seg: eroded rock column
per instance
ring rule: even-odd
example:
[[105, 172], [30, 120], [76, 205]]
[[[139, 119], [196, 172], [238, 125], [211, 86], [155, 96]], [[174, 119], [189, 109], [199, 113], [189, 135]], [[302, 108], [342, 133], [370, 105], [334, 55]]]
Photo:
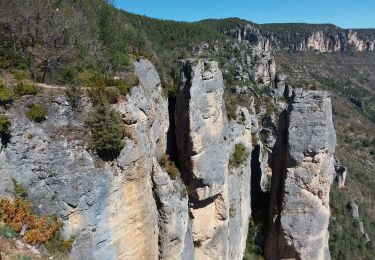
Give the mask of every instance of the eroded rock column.
[[236, 144], [241, 143], [250, 153], [251, 145], [250, 116], [246, 108], [237, 108], [237, 119], [228, 123], [223, 97], [224, 89], [223, 78], [217, 62], [198, 60], [187, 60], [182, 63], [181, 83], [176, 102], [176, 135], [179, 161], [181, 173], [189, 194], [189, 209], [191, 236], [194, 243], [194, 259], [242, 259], [244, 250], [250, 213], [250, 154], [247, 154], [243, 164], [235, 169], [229, 169], [229, 159]]
[[[336, 138], [332, 120], [331, 101], [327, 92], [295, 90], [289, 107], [287, 133], [287, 157], [284, 168], [274, 174], [281, 175], [280, 183], [272, 188], [281, 190], [278, 194], [273, 193], [272, 202], [280, 205], [271, 205], [271, 215], [270, 232], [266, 247], [266, 256], [270, 259], [330, 259], [328, 244], [328, 227], [330, 214], [329, 201], [330, 186], [334, 176], [334, 160], [333, 155], [336, 144]], [[278, 195], [282, 200], [273, 198]], [[274, 211], [275, 207], [279, 210]]]

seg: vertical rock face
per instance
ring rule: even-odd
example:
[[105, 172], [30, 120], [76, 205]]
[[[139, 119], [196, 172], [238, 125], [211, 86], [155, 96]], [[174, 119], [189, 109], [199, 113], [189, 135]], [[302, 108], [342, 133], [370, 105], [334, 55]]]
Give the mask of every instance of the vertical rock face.
[[[29, 97], [22, 97], [7, 112], [12, 119], [10, 144], [0, 147], [0, 195], [12, 197], [12, 177], [24, 185], [39, 213], [57, 213], [64, 221], [64, 236], [76, 236], [71, 253], [71, 259], [178, 259], [185, 260], [242, 259], [245, 247], [251, 208], [252, 167], [257, 169], [258, 180], [254, 182], [259, 192], [269, 192], [270, 186], [269, 180], [272, 176], [270, 233], [267, 241], [266, 254], [269, 259], [291, 258], [304, 259], [329, 259], [328, 245], [329, 187], [334, 176], [333, 155], [336, 143], [329, 96], [324, 92], [295, 90], [292, 95], [288, 95], [290, 102], [288, 110], [280, 116], [277, 140], [269, 138], [265, 141], [274, 147], [272, 154], [264, 153], [260, 142], [257, 146], [258, 152], [252, 154], [252, 135], [259, 136], [260, 128], [254, 111], [249, 112], [246, 108], [237, 106], [235, 119], [228, 121], [223, 97], [224, 89], [223, 77], [216, 62], [200, 60], [187, 60], [183, 62], [181, 72], [181, 83], [175, 103], [175, 126], [177, 151], [171, 158], [177, 158], [181, 176], [171, 176], [159, 164], [158, 160], [167, 150], [169, 122], [167, 98], [163, 97], [159, 76], [150, 61], [142, 60], [134, 63], [135, 72], [140, 80], [139, 86], [133, 87], [131, 93], [112, 106], [120, 112], [129, 134], [125, 140], [126, 144], [117, 159], [113, 161], [103, 161], [88, 151], [84, 141], [88, 132], [83, 119], [91, 107], [89, 97], [84, 97], [78, 114], [74, 114], [64, 96], [51, 93]], [[38, 124], [32, 122], [24, 116], [28, 103], [44, 103], [48, 108], [49, 116], [45, 122]], [[283, 75], [276, 77], [274, 96], [279, 97], [285, 94], [287, 87]], [[246, 151], [240, 164], [231, 163], [238, 143]], [[240, 37], [248, 42], [252, 39], [245, 29]], [[273, 71], [267, 68], [269, 80], [274, 78]], [[263, 203], [257, 196], [252, 202]]]
[[[250, 194], [251, 172], [251, 159], [249, 153], [244, 163], [239, 168], [230, 167], [229, 169], [228, 182], [229, 204], [228, 243], [228, 259], [243, 259], [244, 247], [245, 249], [248, 229], [248, 225], [251, 212], [251, 199]], [[247, 154], [252, 150], [251, 121], [251, 117], [247, 109], [239, 107], [237, 109], [236, 121], [230, 122], [230, 130], [229, 134], [230, 146], [230, 153], [232, 153], [236, 144], [242, 144], [246, 149]]]
[[[156, 168], [157, 157], [166, 152], [166, 136], [169, 122], [168, 117], [167, 100], [161, 95], [162, 91], [158, 74], [149, 61], [135, 62], [135, 72], [140, 78], [140, 86], [134, 87], [127, 99], [116, 104], [116, 108], [122, 113], [124, 122], [127, 126], [131, 138], [127, 138], [125, 147], [121, 152], [117, 160], [105, 163], [87, 152], [84, 141], [87, 130], [82, 119], [90, 106], [88, 99], [84, 97], [80, 114], [74, 115], [64, 96], [44, 95], [22, 99], [9, 110], [12, 121], [11, 137], [10, 142], [0, 153], [0, 174], [7, 177], [8, 183], [13, 177], [26, 187], [29, 196], [40, 213], [57, 213], [64, 221], [64, 234], [75, 236], [71, 257], [75, 259], [158, 259], [159, 251], [159, 236], [159, 224], [165, 235], [169, 232], [163, 223], [158, 222], [158, 211], [152, 188], [163, 190], [164, 183], [160, 181], [153, 183], [152, 175]], [[40, 124], [33, 123], [25, 117], [26, 105], [33, 102], [45, 104], [48, 108], [49, 115], [46, 121]], [[176, 207], [187, 201], [180, 197], [177, 197]], [[163, 192], [160, 192], [160, 200], [164, 202]]]
[[375, 35], [374, 31], [368, 30], [347, 30], [334, 26], [326, 26], [306, 27], [305, 31], [301, 30], [296, 31], [291, 28], [285, 28], [283, 32], [271, 27], [264, 27], [254, 24], [249, 23], [247, 24], [237, 24], [232, 28], [223, 29], [223, 33], [231, 37], [241, 43], [247, 43], [259, 50], [266, 52], [273, 50], [308, 51], [314, 51], [322, 53], [338, 52], [350, 49], [358, 52], [365, 51], [375, 51]]
[[[277, 189], [279, 193], [272, 193], [270, 231], [266, 247], [266, 256], [270, 259], [329, 259], [328, 240], [328, 226], [330, 213], [329, 204], [329, 196], [330, 186], [334, 177], [334, 160], [333, 155], [336, 143], [336, 139], [332, 121], [331, 108], [331, 102], [329, 96], [325, 92], [295, 90], [289, 108], [287, 133], [286, 161], [284, 167], [279, 168], [273, 175], [279, 175], [279, 184], [272, 182], [272, 189]], [[280, 199], [275, 198], [277, 195]]]
[[250, 160], [248, 156], [245, 161], [239, 168], [231, 170], [231, 174], [228, 177], [228, 167], [229, 157], [235, 145], [240, 142], [249, 149], [251, 145], [250, 116], [246, 109], [238, 109], [238, 116], [244, 120], [228, 123], [225, 112], [223, 97], [224, 88], [222, 75], [216, 62], [196, 60], [185, 60], [182, 66], [182, 74], [181, 83], [176, 102], [176, 134], [181, 173], [189, 191], [190, 206], [189, 210], [192, 234], [195, 247], [194, 252], [195, 259], [242, 259], [246, 238], [248, 221], [250, 214]]
[[311, 34], [306, 40], [306, 44], [302, 46], [301, 45], [302, 49], [306, 46], [306, 50], [314, 50], [322, 52], [335, 52], [340, 51], [342, 47], [340, 39], [340, 35], [336, 35], [329, 37], [325, 36], [323, 31], [316, 31]]
[[178, 145], [180, 166], [184, 178], [186, 178], [189, 185], [196, 190], [196, 199], [203, 200], [214, 197], [222, 192], [228, 166], [227, 153], [227, 142], [224, 137], [227, 135], [228, 127], [228, 123], [224, 111], [223, 90], [223, 78], [216, 62], [207, 62], [188, 60], [182, 66], [182, 79], [181, 88], [177, 95], [176, 104], [176, 133]]
[[[173, 178], [158, 164], [158, 158], [166, 153], [169, 120], [167, 99], [163, 97], [158, 74], [150, 62], [143, 60], [134, 63], [135, 73], [140, 78], [140, 85], [132, 88], [131, 94], [112, 106], [120, 112], [128, 131], [125, 146], [116, 161], [103, 161], [88, 151], [84, 141], [88, 133], [83, 119], [91, 107], [89, 98], [84, 96], [78, 114], [74, 114], [64, 95], [53, 93], [21, 98], [7, 111], [12, 119], [10, 144], [0, 147], [0, 196], [13, 197], [12, 177], [26, 187], [29, 197], [40, 213], [57, 213], [65, 223], [63, 232], [66, 237], [76, 236], [70, 256], [73, 259], [180, 259], [184, 260], [199, 259], [242, 259], [245, 246], [250, 209], [250, 160], [248, 156], [241, 166], [228, 170], [229, 158], [236, 144], [240, 143], [250, 151], [251, 147], [250, 116], [246, 108], [237, 108], [237, 119], [229, 123], [226, 118], [223, 96], [224, 87], [222, 76], [216, 62], [186, 61], [183, 66], [182, 81], [176, 104], [176, 129], [181, 171], [185, 185], [180, 177]], [[44, 103], [48, 109], [48, 117], [45, 122], [38, 124], [32, 122], [24, 116], [28, 103]]]
[[274, 47], [281, 49], [285, 49], [295, 51], [314, 51], [322, 53], [338, 52], [350, 49], [358, 52], [365, 51], [375, 51], [375, 36], [373, 32], [361, 32], [360, 37], [357, 31], [349, 30], [344, 30], [337, 27], [327, 31], [323, 29], [316, 28], [316, 30], [306, 33], [302, 40], [296, 40], [296, 38], [300, 38], [301, 35], [295, 34], [291, 32], [286, 36], [278, 38], [278, 35], [273, 35], [272, 40]]
[[185, 239], [187, 235], [188, 225], [188, 201], [185, 187], [180, 179], [172, 180], [169, 176], [159, 165], [155, 159], [153, 172], [154, 190], [155, 197], [159, 208], [159, 259], [184, 259], [183, 255], [188, 253], [191, 249], [185, 247]]

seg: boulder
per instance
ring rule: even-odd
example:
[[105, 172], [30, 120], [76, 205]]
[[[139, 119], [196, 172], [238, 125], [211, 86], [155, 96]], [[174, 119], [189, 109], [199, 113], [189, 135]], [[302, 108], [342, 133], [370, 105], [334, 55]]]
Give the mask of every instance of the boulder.
[[345, 167], [341, 165], [339, 161], [337, 159], [334, 166], [335, 168], [336, 177], [335, 175], [335, 181], [340, 189], [345, 187], [345, 184], [347, 175], [347, 171]]

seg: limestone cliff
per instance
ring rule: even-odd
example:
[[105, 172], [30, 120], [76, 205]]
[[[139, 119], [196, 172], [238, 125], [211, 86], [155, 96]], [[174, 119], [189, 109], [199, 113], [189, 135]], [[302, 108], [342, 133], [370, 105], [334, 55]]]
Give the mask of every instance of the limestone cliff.
[[251, 136], [248, 111], [244, 109], [237, 111], [244, 120], [236, 122], [227, 122], [223, 98], [224, 85], [222, 75], [216, 62], [197, 60], [187, 60], [182, 64], [181, 83], [176, 102], [176, 135], [181, 172], [189, 191], [190, 206], [189, 211], [191, 217], [192, 235], [195, 246], [195, 259], [242, 259], [247, 231], [247, 226], [250, 215], [250, 158], [247, 158], [241, 167], [228, 174], [229, 157], [235, 144], [240, 142], [250, 150], [251, 146]]
[[[0, 196], [13, 197], [12, 178], [26, 187], [30, 199], [36, 205], [38, 213], [55, 212], [64, 222], [63, 235], [76, 237], [70, 255], [71, 259], [243, 259], [252, 208], [257, 211], [270, 207], [270, 222], [265, 254], [270, 259], [290, 258], [309, 259], [326, 259], [330, 257], [327, 249], [329, 208], [329, 187], [333, 179], [335, 134], [332, 123], [330, 98], [326, 92], [293, 90], [282, 75], [272, 75], [272, 66], [267, 67], [269, 81], [275, 80], [272, 96], [284, 111], [275, 111], [264, 120], [264, 108], [256, 114], [253, 97], [248, 108], [236, 105], [232, 117], [228, 119], [224, 99], [224, 79], [216, 61], [198, 59], [189, 59], [182, 62], [180, 84], [175, 102], [170, 104], [163, 94], [158, 73], [149, 61], [141, 60], [134, 63], [134, 69], [141, 82], [125, 97], [112, 106], [119, 111], [128, 130], [125, 146], [114, 161], [103, 161], [87, 148], [85, 142], [89, 133], [83, 119], [91, 108], [90, 99], [85, 94], [77, 111], [73, 112], [65, 96], [57, 91], [46, 89], [36, 96], [26, 96], [19, 99], [6, 112], [12, 119], [10, 142], [0, 150]], [[48, 119], [41, 123], [33, 123], [25, 117], [25, 109], [29, 103], [42, 103], [48, 107]], [[177, 150], [168, 149], [169, 157], [174, 160], [181, 174], [173, 176], [159, 163], [171, 141], [177, 143]], [[233, 163], [239, 144], [243, 148], [241, 162]], [[242, 87], [240, 93], [252, 93], [246, 87]], [[167, 135], [172, 126], [176, 135]], [[257, 47], [253, 51], [271, 53]], [[276, 117], [279, 117], [279, 125], [274, 127]], [[280, 100], [283, 96], [288, 100], [285, 104]], [[270, 200], [263, 199], [270, 194]]]
[[336, 138], [332, 120], [331, 102], [329, 96], [325, 92], [295, 90], [291, 99], [286, 117], [287, 124], [285, 130], [284, 140], [280, 141], [285, 145], [279, 150], [285, 152], [284, 161], [274, 166], [270, 211], [270, 230], [266, 246], [266, 256], [270, 259], [329, 259], [328, 240], [328, 226], [330, 214], [329, 203], [329, 196], [330, 186], [335, 175], [334, 170], [334, 160], [333, 155], [336, 143]]
[[305, 39], [298, 44], [294, 46], [294, 50], [301, 51], [317, 51], [322, 53], [327, 52], [337, 52], [350, 49], [357, 51], [375, 51], [375, 35], [368, 37], [359, 37], [358, 32], [351, 30], [345, 32], [327, 33], [321, 30], [317, 30], [308, 35]]
[[[150, 61], [135, 62], [135, 73], [140, 77], [140, 86], [135, 87], [127, 98], [114, 106], [122, 113], [124, 123], [128, 126], [129, 136], [126, 140], [126, 145], [116, 161], [105, 162], [88, 152], [84, 141], [87, 131], [83, 124], [86, 110], [91, 107], [87, 97], [81, 104], [81, 111], [77, 116], [72, 112], [64, 96], [48, 93], [35, 97], [21, 98], [8, 112], [12, 119], [12, 125], [10, 143], [0, 152], [0, 174], [18, 180], [27, 190], [30, 198], [41, 213], [56, 212], [64, 221], [64, 233], [68, 236], [76, 236], [70, 256], [74, 259], [157, 259], [159, 254], [158, 240], [164, 240], [159, 237], [159, 228], [162, 235], [169, 232], [163, 223], [158, 223], [158, 210], [152, 190], [154, 184], [152, 177], [154, 171], [160, 175], [155, 158], [166, 152], [166, 135], [169, 123], [168, 119], [167, 100], [162, 96], [159, 76]], [[44, 103], [48, 108], [49, 116], [45, 122], [38, 124], [29, 121], [24, 114], [26, 106], [32, 102]], [[182, 196], [177, 203], [185, 203]]]
[[[163, 96], [159, 76], [151, 63], [145, 60], [134, 62], [135, 73], [140, 79], [139, 86], [133, 87], [132, 92], [113, 106], [122, 114], [123, 121], [127, 126], [128, 133], [125, 139], [126, 144], [116, 160], [104, 161], [88, 150], [85, 143], [88, 132], [83, 120], [91, 107], [90, 100], [85, 94], [77, 112], [73, 112], [64, 95], [46, 89], [36, 97], [29, 96], [20, 99], [6, 111], [12, 119], [11, 137], [9, 143], [1, 148], [0, 158], [1, 196], [13, 197], [12, 179], [17, 179], [27, 190], [29, 198], [36, 206], [39, 213], [55, 212], [64, 222], [64, 233], [66, 237], [75, 236], [70, 258], [78, 259], [242, 259], [246, 241], [248, 223], [250, 215], [250, 160], [249, 156], [240, 167], [229, 170], [228, 162], [235, 145], [241, 142], [250, 152], [251, 142], [249, 115], [246, 108], [238, 108], [238, 120], [228, 122], [223, 99], [224, 84], [217, 62], [187, 60], [182, 67], [182, 81], [176, 104], [176, 138], [178, 145], [182, 180], [179, 176], [173, 178], [161, 166], [158, 161], [167, 151], [167, 132], [169, 128], [168, 100]], [[48, 119], [41, 123], [33, 123], [25, 117], [25, 108], [30, 103], [42, 103], [48, 107]]]
[[271, 24], [259, 25], [251, 23], [240, 22], [228, 30], [227, 28], [222, 32], [236, 39], [240, 42], [247, 42], [258, 47], [266, 51], [274, 50], [303, 51], [314, 51], [322, 53], [331, 52], [335, 52], [351, 50], [358, 51], [375, 51], [375, 31], [368, 29], [354, 29], [350, 30], [342, 29], [333, 25], [320, 25], [298, 24]]

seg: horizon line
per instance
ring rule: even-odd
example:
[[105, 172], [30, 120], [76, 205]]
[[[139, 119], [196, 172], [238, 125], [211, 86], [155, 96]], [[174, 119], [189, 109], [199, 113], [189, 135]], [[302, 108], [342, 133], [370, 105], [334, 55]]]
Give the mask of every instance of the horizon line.
[[113, 6], [117, 9], [133, 15], [143, 16], [151, 19], [155, 19], [165, 21], [170, 21], [182, 23], [197, 23], [206, 20], [218, 20], [233, 19], [237, 19], [249, 22], [257, 25], [286, 24], [296, 24], [317, 25], [315, 26], [322, 25], [332, 25], [337, 27], [340, 29], [348, 30], [352, 29], [357, 30], [375, 30], [375, 27], [343, 27], [331, 22], [327, 22], [317, 23], [302, 21], [297, 21], [275, 22], [269, 22], [261, 23], [250, 20], [246, 18], [237, 17], [233, 16], [228, 17], [212, 18], [207, 18], [196, 20], [179, 20], [171, 18], [166, 18], [154, 17], [149, 15], [132, 12], [131, 12], [120, 7], [115, 4]]

